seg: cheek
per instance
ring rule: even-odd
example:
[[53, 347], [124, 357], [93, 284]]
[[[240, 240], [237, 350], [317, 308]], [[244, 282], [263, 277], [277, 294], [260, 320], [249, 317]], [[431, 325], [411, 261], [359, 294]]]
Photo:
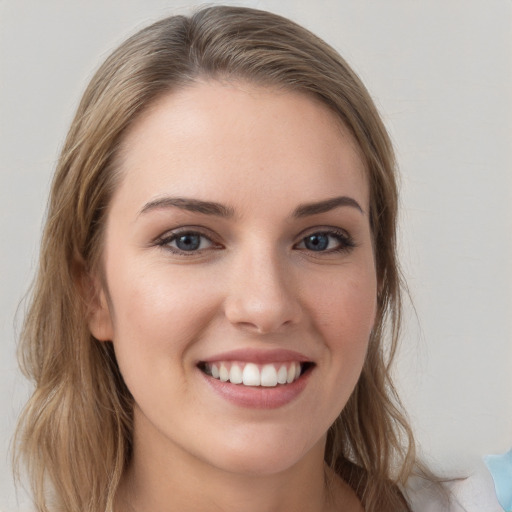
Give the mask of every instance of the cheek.
[[318, 368], [323, 374], [322, 384], [315, 392], [324, 397], [312, 415], [323, 419], [322, 428], [328, 428], [344, 408], [358, 381], [365, 361], [370, 335], [374, 324], [376, 308], [376, 285], [371, 266], [369, 271], [358, 271], [354, 268], [339, 271], [329, 279], [322, 282], [317, 281], [309, 296], [309, 311], [314, 323], [312, 327], [321, 340], [325, 349]]
[[315, 317], [323, 329], [345, 333], [353, 332], [355, 342], [359, 334], [370, 333], [374, 323], [376, 311], [376, 281], [373, 272], [361, 272], [356, 274], [335, 276], [324, 283], [316, 286], [310, 295], [310, 302], [315, 311]]
[[316, 326], [329, 350], [332, 364], [337, 366], [342, 378], [348, 378], [353, 381], [357, 380], [364, 361], [371, 331], [374, 325], [376, 310], [376, 280], [373, 270], [366, 271], [362, 271], [334, 277], [322, 287], [317, 287], [311, 295], [311, 302]]
[[125, 265], [120, 262], [111, 269], [110, 280], [111, 299], [114, 306], [114, 343], [120, 364], [126, 362], [137, 366], [139, 372], [142, 368], [137, 364], [139, 359], [154, 359], [151, 364], [164, 365], [167, 360], [175, 361], [184, 357], [187, 346], [192, 343], [203, 326], [209, 323], [215, 313], [216, 293], [214, 281], [205, 282], [204, 278], [196, 272], [187, 272], [187, 268], [175, 273], [166, 265], [137, 265], [128, 261]]

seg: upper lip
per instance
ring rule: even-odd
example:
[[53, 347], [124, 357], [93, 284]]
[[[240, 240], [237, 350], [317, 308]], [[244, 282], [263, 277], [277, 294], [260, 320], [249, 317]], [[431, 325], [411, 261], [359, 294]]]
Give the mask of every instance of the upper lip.
[[310, 362], [312, 360], [299, 352], [285, 349], [273, 349], [269, 350], [253, 349], [237, 349], [230, 351], [224, 352], [202, 360], [200, 362], [211, 363], [219, 361], [231, 361], [250, 362], [262, 364], [269, 363], [289, 362], [293, 361], [302, 362]]

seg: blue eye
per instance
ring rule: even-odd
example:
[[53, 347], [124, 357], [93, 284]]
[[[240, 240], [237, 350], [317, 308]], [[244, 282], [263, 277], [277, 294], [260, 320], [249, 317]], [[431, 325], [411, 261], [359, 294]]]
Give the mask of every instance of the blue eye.
[[189, 233], [177, 237], [174, 241], [178, 249], [185, 251], [193, 251], [198, 250], [201, 244], [201, 236], [197, 234]]
[[348, 251], [355, 246], [353, 241], [349, 235], [341, 231], [319, 231], [311, 234], [305, 237], [297, 244], [296, 248], [303, 249], [314, 252], [324, 252], [326, 253]]
[[197, 232], [188, 232], [174, 233], [161, 239], [157, 244], [176, 253], [189, 253], [199, 252], [203, 250], [211, 248], [214, 244], [207, 236]]
[[306, 249], [314, 251], [323, 251], [327, 249], [329, 245], [329, 236], [326, 234], [321, 233], [317, 234], [313, 234], [309, 236], [304, 239], [304, 244]]

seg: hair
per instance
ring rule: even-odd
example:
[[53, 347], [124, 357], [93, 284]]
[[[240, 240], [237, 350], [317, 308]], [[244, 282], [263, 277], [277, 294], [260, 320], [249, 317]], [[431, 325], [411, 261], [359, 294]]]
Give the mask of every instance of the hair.
[[117, 487], [131, 456], [133, 400], [120, 374], [111, 342], [96, 341], [88, 329], [87, 275], [99, 267], [105, 221], [110, 200], [119, 180], [118, 153], [125, 132], [145, 109], [160, 97], [202, 79], [239, 80], [309, 95], [325, 103], [349, 130], [360, 148], [370, 187], [370, 218], [376, 262], [378, 311], [363, 369], [351, 398], [328, 432], [325, 461], [354, 489], [367, 512], [410, 510], [399, 489], [411, 474], [416, 457], [413, 437], [389, 375], [398, 342], [401, 311], [401, 278], [396, 254], [397, 182], [392, 145], [375, 106], [364, 85], [335, 50], [313, 34], [289, 20], [267, 12], [245, 8], [218, 6], [202, 9], [190, 17], [174, 16], [157, 22], [133, 35], [108, 57], [92, 79], [83, 96], [65, 142], [54, 177], [42, 241], [39, 268], [20, 340], [20, 363], [26, 375], [33, 380], [36, 388], [19, 421], [15, 459], [16, 467], [25, 462], [38, 511], [95, 512], [112, 510]]

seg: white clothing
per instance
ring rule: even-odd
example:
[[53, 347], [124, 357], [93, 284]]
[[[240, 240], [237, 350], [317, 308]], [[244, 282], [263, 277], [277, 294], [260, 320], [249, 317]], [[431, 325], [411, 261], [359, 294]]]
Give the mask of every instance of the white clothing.
[[423, 479], [416, 477], [412, 478], [404, 492], [414, 512], [504, 512], [497, 499], [492, 477], [483, 464], [480, 465], [465, 479], [448, 481], [442, 485], [447, 492], [449, 502], [444, 499], [438, 487]]

